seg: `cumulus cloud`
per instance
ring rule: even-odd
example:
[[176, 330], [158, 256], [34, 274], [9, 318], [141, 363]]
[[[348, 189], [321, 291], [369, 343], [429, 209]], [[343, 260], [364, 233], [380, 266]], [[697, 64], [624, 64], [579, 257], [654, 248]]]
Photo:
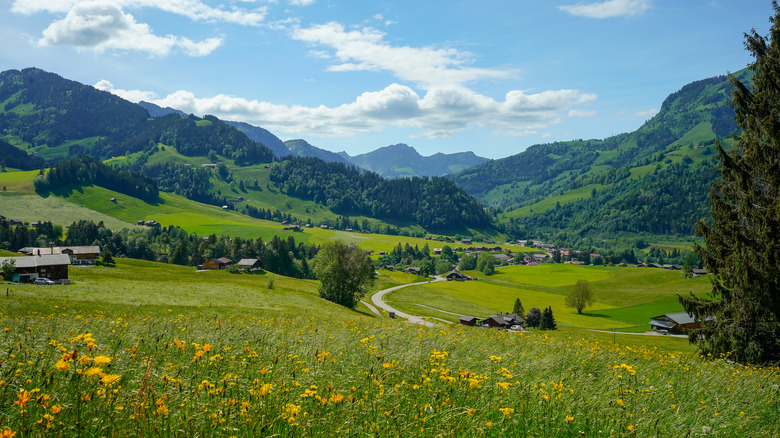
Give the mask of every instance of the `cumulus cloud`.
[[645, 118], [650, 118], [654, 116], [654, 115], [658, 113], [658, 109], [648, 109], [650, 110], [640, 111], [635, 113], [635, 116]]
[[134, 102], [146, 100], [164, 107], [170, 107], [198, 115], [212, 114], [227, 120], [243, 121], [291, 135], [329, 137], [352, 136], [360, 133], [380, 131], [392, 126], [419, 128], [421, 136], [440, 139], [453, 137], [457, 132], [473, 127], [492, 129], [493, 135], [516, 136], [533, 135], [537, 130], [560, 122], [561, 115], [575, 105], [591, 103], [596, 99], [595, 95], [574, 90], [560, 90], [531, 94], [516, 90], [508, 92], [503, 100], [497, 100], [462, 87], [443, 87], [429, 90], [422, 96], [407, 86], [394, 83], [379, 91], [365, 92], [351, 102], [333, 107], [319, 106], [283, 105], [226, 95], [199, 97], [190, 91], [181, 90], [161, 98], [149, 92], [117, 89], [108, 81], [102, 81], [94, 86], [102, 90], [109, 91]]
[[289, 0], [289, 3], [294, 6], [308, 6], [315, 3], [315, 0]]
[[264, 20], [266, 13], [265, 7], [249, 10], [234, 7], [230, 10], [212, 7], [199, 0], [52, 0], [48, 1], [30, 0], [15, 0], [11, 9], [15, 13], [27, 15], [44, 12], [57, 14], [66, 13], [65, 17], [52, 22], [43, 32], [38, 44], [44, 46], [70, 45], [82, 50], [90, 50], [100, 53], [110, 50], [133, 50], [147, 52], [154, 55], [163, 56], [170, 54], [175, 47], [190, 56], [206, 56], [223, 44], [223, 38], [207, 38], [197, 42], [182, 36], [168, 35], [162, 36], [156, 35], [148, 24], [138, 22], [132, 14], [126, 12], [126, 8], [152, 8], [186, 17], [195, 21], [224, 22], [253, 26], [258, 25]]
[[633, 16], [642, 14], [651, 7], [651, 0], [608, 0], [603, 2], [591, 3], [579, 3], [572, 5], [565, 5], [558, 8], [573, 15], [600, 19], [624, 16]]
[[427, 90], [438, 86], [458, 86], [468, 82], [484, 79], [501, 79], [513, 77], [516, 72], [500, 69], [470, 67], [474, 55], [452, 48], [393, 46], [384, 41], [385, 33], [369, 27], [356, 30], [346, 30], [342, 24], [331, 22], [306, 28], [296, 26], [291, 34], [293, 38], [313, 45], [327, 47], [333, 50], [333, 57], [337, 62], [331, 65], [327, 70], [336, 72], [369, 70], [390, 72], [401, 80], [414, 82]]
[[156, 93], [147, 91], [133, 90], [128, 90], [116, 89], [110, 81], [106, 80], [102, 80], [93, 86], [93, 87], [99, 90], [109, 92], [129, 101], [136, 103], [142, 101], [151, 101], [160, 97]]
[[174, 47], [179, 47], [190, 56], [203, 56], [213, 51], [222, 44], [222, 40], [217, 38], [208, 39], [200, 42], [194, 42], [188, 39], [170, 35], [163, 37], [155, 35], [147, 24], [137, 22], [133, 16], [124, 12], [116, 5], [109, 2], [97, 1], [89, 1], [75, 4], [63, 19], [54, 22], [44, 30], [42, 38], [37, 43], [42, 46], [68, 45], [101, 53], [111, 49], [144, 51], [156, 55], [168, 55]]
[[[244, 25], [259, 25], [264, 19], [267, 14], [267, 9], [262, 7], [250, 10], [238, 8], [227, 10], [221, 7], [217, 8], [212, 7], [198, 0], [106, 0], [105, 3], [110, 3], [119, 8], [129, 7], [138, 8], [153, 8], [180, 15], [199, 21], [216, 21], [227, 22]], [[81, 4], [92, 0], [14, 0], [11, 10], [12, 12], [26, 15], [43, 12], [54, 13], [66, 13]]]

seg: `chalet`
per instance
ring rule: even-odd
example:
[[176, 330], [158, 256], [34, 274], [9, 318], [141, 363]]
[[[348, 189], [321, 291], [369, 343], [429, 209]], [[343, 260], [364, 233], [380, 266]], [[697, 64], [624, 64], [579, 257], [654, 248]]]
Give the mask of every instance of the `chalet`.
[[298, 225], [291, 225], [289, 226], [285, 227], [284, 226], [283, 231], [303, 232], [302, 228]]
[[138, 220], [136, 225], [143, 226], [145, 225], [145, 221], [143, 220]]
[[671, 270], [680, 270], [683, 268], [679, 265], [675, 264], [664, 264], [663, 267], [664, 269]]
[[161, 225], [160, 223], [155, 220], [148, 220], [143, 224], [148, 227], [160, 227]]
[[516, 243], [521, 246], [527, 246], [528, 240], [517, 240]]
[[469, 316], [461, 316], [459, 319], [461, 325], [470, 326], [475, 326], [478, 320], [478, 318], [477, 317]]
[[228, 265], [232, 263], [232, 260], [222, 257], [218, 258], [212, 259], [203, 263], [203, 269], [210, 270], [221, 270], [225, 269]]
[[280, 223], [283, 225], [287, 225], [290, 223], [286, 220], [284, 220]]
[[227, 210], [229, 209], [229, 206], [227, 205], [223, 205], [221, 208], [226, 211]]
[[324, 224], [320, 225], [320, 228], [323, 229], [328, 229], [329, 227], [329, 225], [327, 224]]
[[497, 328], [501, 329], [506, 328], [506, 324], [503, 318], [499, 315], [491, 315], [487, 319], [480, 321], [480, 325], [483, 327]]
[[345, 232], [352, 232], [355, 231], [351, 228], [347, 228], [346, 227]]
[[445, 277], [448, 281], [464, 281], [473, 279], [471, 277], [456, 270], [453, 270], [446, 274]]
[[115, 203], [117, 203], [117, 199], [115, 197], [111, 197], [113, 198], [110, 198], [110, 202], [117, 204]]
[[392, 265], [387, 265], [383, 268], [386, 270], [390, 271], [394, 271], [394, 266]]
[[12, 278], [12, 282], [23, 283], [30, 282], [37, 278], [48, 278], [55, 281], [68, 279], [68, 267], [71, 263], [70, 258], [64, 254], [59, 254], [55, 255], [45, 255], [10, 257], [0, 257], [0, 265], [6, 261], [14, 260], [15, 268]]
[[22, 226], [23, 224], [24, 223], [20, 220], [16, 219], [7, 219], [8, 225], [11, 226]]
[[261, 262], [257, 259], [241, 259], [237, 265], [242, 269], [246, 271], [256, 271], [261, 269]]
[[465, 238], [461, 240], [461, 243], [465, 245], [469, 245], [472, 244], [472, 240], [467, 238]]
[[71, 264], [76, 265], [91, 265], [95, 263], [101, 252], [100, 246], [70, 246], [66, 247], [47, 247], [43, 248], [33, 247], [27, 247], [19, 249], [19, 252], [32, 256], [55, 255], [68, 255]]
[[37, 228], [44, 224], [44, 221], [32, 221], [31, 223], [30, 221], [30, 226], [34, 227], [32, 228]]
[[434, 248], [433, 252], [435, 256], [436, 255], [441, 255], [442, 251], [442, 248]]
[[495, 258], [501, 262], [506, 263], [511, 263], [514, 259], [514, 257], [510, 254], [501, 253], [499, 254], [494, 255]]
[[379, 254], [380, 255], [384, 255], [387, 253], [384, 251], [379, 251], [378, 255]]
[[312, 224], [308, 223], [303, 226], [306, 228], [312, 228]]
[[686, 312], [677, 312], [653, 317], [649, 324], [652, 330], [659, 331], [665, 330], [667, 332], [682, 332], [686, 329], [693, 330], [701, 327], [701, 322], [696, 318]]
[[421, 271], [419, 267], [406, 267], [408, 268], [404, 269], [404, 273], [416, 275], [421, 276]]
[[495, 252], [501, 252], [502, 250], [503, 249], [499, 246], [495, 246], [489, 249], [492, 251]]
[[215, 168], [218, 166], [215, 164], [207, 163], [209, 164], [202, 164], [202, 168]]
[[703, 275], [707, 275], [707, 270], [705, 269], [692, 269], [691, 272], [692, 276], [695, 277], [701, 276]]

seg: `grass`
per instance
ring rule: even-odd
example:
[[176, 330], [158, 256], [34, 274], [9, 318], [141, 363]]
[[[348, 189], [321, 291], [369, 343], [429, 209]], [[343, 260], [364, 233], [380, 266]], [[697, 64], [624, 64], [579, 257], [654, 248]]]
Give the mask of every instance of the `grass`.
[[[39, 287], [0, 298], [0, 373], [0, 431], [21, 436], [423, 436], [694, 436], [707, 435], [772, 437], [778, 434], [780, 368], [739, 367], [721, 359], [706, 361], [687, 350], [684, 340], [568, 330], [557, 333], [515, 334], [457, 326], [421, 327], [386, 319], [367, 318], [337, 309], [307, 313], [239, 306], [206, 307], [202, 305], [236, 280], [226, 277], [224, 286], [190, 306], [164, 303], [130, 307], [92, 298], [82, 301], [53, 296], [80, 285]], [[129, 261], [117, 268], [161, 278], [166, 268]], [[104, 271], [78, 273], [97, 281]], [[292, 291], [279, 292], [277, 298], [285, 302]], [[116, 294], [146, 295], [129, 289]]]
[[115, 230], [135, 227], [135, 225], [108, 215], [78, 205], [56, 196], [41, 197], [36, 195], [0, 192], [0, 214], [9, 218], [17, 219], [27, 222], [42, 220], [49, 220], [54, 224], [66, 227], [79, 220], [88, 220], [96, 222], [102, 221], [106, 227]]
[[500, 216], [504, 219], [517, 218], [527, 216], [534, 213], [541, 213], [554, 208], [558, 202], [562, 205], [567, 203], [590, 197], [593, 189], [601, 189], [605, 186], [598, 184], [590, 184], [579, 188], [567, 191], [561, 195], [551, 196], [533, 204], [509, 211]]
[[[511, 312], [516, 298], [520, 299], [526, 311], [533, 307], [541, 308], [552, 307], [557, 322], [560, 326], [602, 330], [620, 330], [638, 332], [648, 331], [648, 323], [653, 316], [682, 311], [682, 307], [677, 300], [677, 294], [693, 293], [706, 296], [710, 289], [708, 277], [685, 279], [680, 271], [640, 268], [600, 267], [557, 264], [542, 264], [536, 267], [518, 266], [507, 266], [498, 268], [495, 275], [487, 277], [476, 271], [467, 273], [479, 279], [474, 282], [442, 282], [401, 289], [385, 296], [386, 301], [400, 310], [414, 315], [438, 317], [455, 323], [461, 315], [484, 317], [499, 312]], [[580, 314], [565, 305], [565, 297], [579, 279], [589, 281], [594, 291], [595, 302]]]

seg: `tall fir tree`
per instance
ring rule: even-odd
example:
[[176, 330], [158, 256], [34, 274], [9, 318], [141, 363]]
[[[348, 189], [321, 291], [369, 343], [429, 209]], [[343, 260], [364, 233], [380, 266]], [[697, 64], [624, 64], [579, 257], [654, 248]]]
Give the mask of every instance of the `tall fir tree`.
[[718, 141], [715, 146], [719, 154], [721, 180], [713, 184], [710, 197], [710, 219], [698, 222], [698, 230], [705, 240], [705, 246], [697, 246], [697, 251], [712, 276], [712, 298], [708, 299], [693, 296], [679, 297], [684, 309], [702, 322], [702, 328], [692, 332], [689, 339], [703, 351], [717, 357], [727, 353], [732, 360], [744, 363], [770, 363], [780, 360], [780, 25], [780, 7], [773, 1], [774, 14], [769, 37], [762, 37], [753, 30], [746, 36], [745, 46], [755, 59], [751, 66], [754, 74], [752, 87], [731, 76], [734, 97], [732, 103], [740, 133], [734, 136], [735, 144], [727, 153]]

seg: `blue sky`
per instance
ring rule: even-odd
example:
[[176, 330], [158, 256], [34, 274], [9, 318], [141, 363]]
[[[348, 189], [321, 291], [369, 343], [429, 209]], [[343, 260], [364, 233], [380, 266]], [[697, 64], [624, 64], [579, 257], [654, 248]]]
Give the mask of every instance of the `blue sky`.
[[563, 0], [397, 1], [274, 0], [0, 0], [0, 70], [38, 67], [135, 101], [146, 100], [199, 115], [212, 114], [224, 119], [244, 121], [267, 129], [283, 139], [303, 138], [315, 146], [356, 155], [395, 143], [408, 143], [424, 155], [472, 150], [479, 155], [497, 159], [520, 152], [531, 145], [562, 140], [600, 138], [636, 129], [659, 109], [664, 98], [689, 82], [743, 69], [750, 61], [742, 35], [752, 28], [766, 35], [772, 10], [770, 1]]

